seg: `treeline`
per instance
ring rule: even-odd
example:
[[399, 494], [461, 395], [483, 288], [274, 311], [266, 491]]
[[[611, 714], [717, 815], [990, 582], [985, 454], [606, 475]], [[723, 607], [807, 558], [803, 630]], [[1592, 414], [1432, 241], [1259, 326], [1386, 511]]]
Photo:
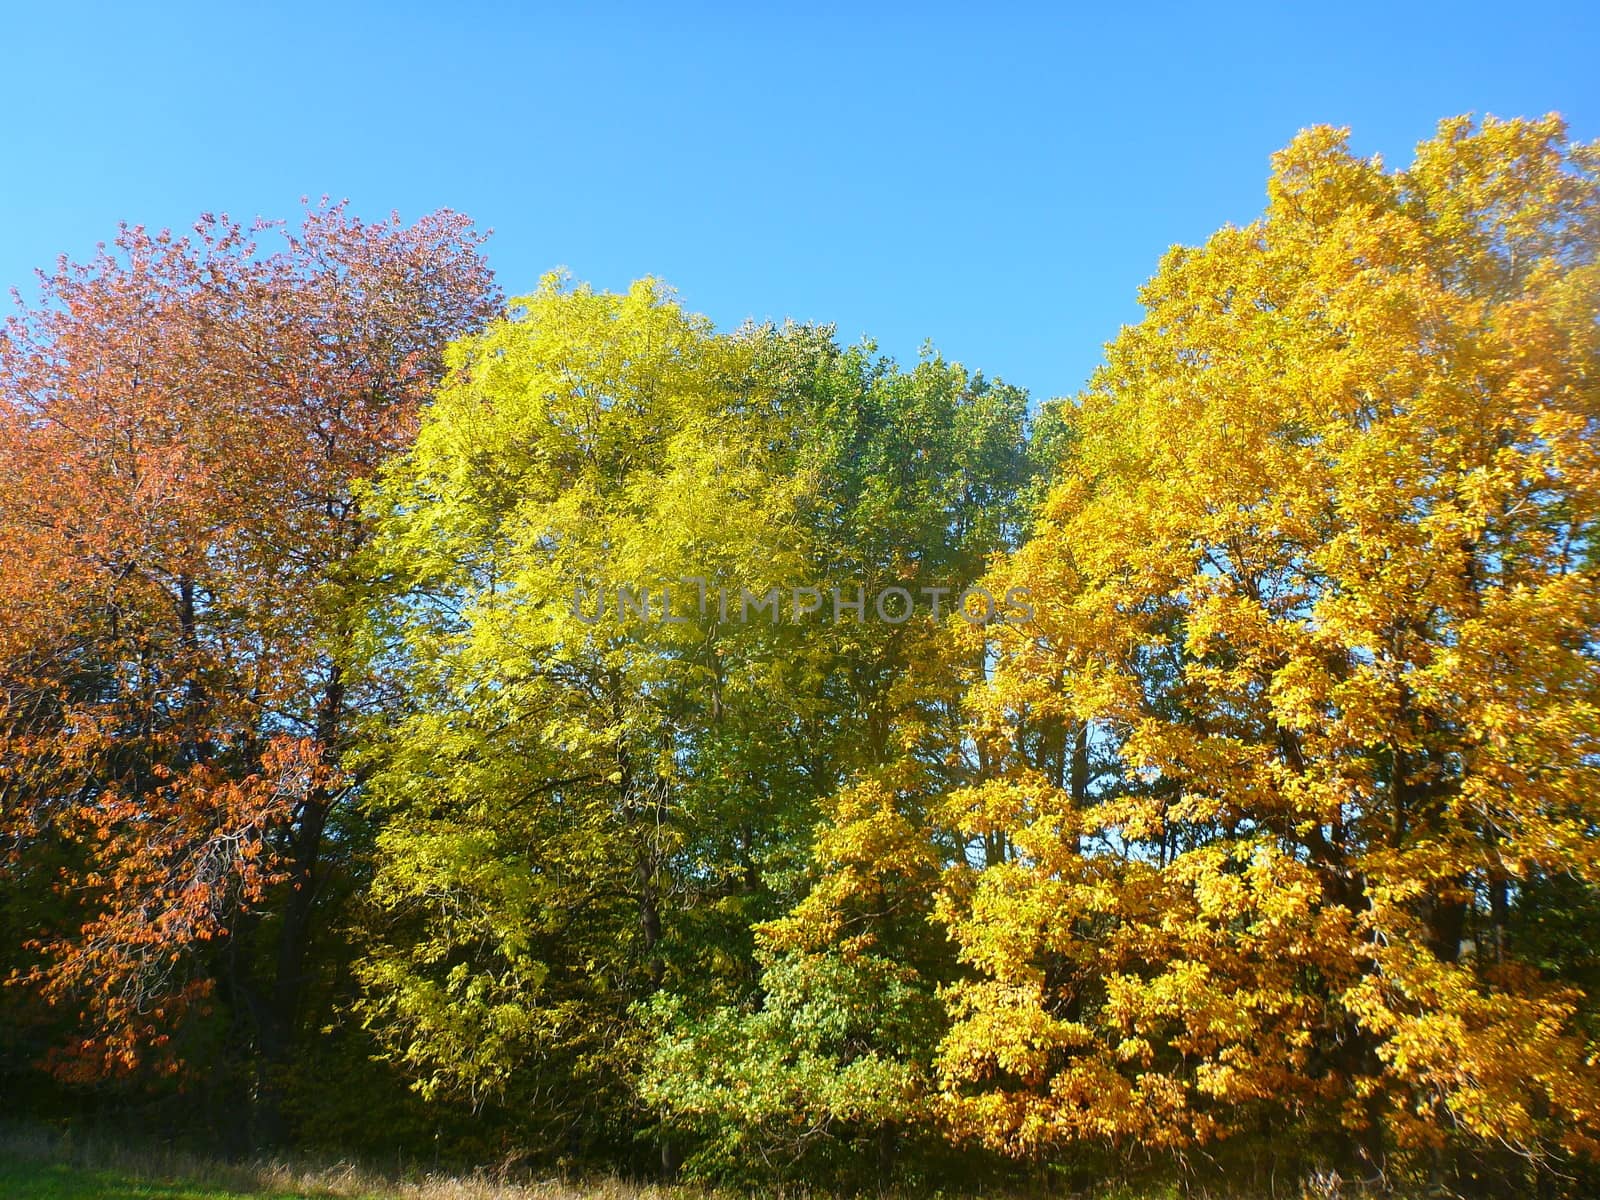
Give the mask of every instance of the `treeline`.
[[265, 1144], [763, 1184], [1070, 1187], [1143, 1175], [1261, 1185], [1316, 1176], [1475, 1194], [1587, 1193], [1600, 1136], [1600, 153], [1557, 120], [1445, 122], [1404, 171], [1354, 156], [1337, 130], [1311, 129], [1275, 158], [1263, 217], [1167, 255], [1086, 392], [1048, 404], [929, 352], [909, 368], [809, 324], [717, 330], [652, 280], [611, 295], [556, 276], [504, 303], [464, 217], [362, 224], [340, 206], [312, 208], [294, 231], [206, 216], [187, 239], [130, 228], [88, 264], [62, 264], [0, 336], [0, 953], [0, 1083], [8, 1113], [119, 1120], [240, 1149]]

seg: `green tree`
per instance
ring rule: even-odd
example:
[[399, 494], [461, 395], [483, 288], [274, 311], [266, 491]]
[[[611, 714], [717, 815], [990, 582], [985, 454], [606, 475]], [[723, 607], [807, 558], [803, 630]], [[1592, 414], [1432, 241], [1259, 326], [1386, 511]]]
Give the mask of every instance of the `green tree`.
[[[1025, 396], [930, 354], [906, 372], [864, 348], [820, 354], [804, 377], [787, 376], [810, 412], [806, 458], [819, 464], [820, 483], [808, 515], [817, 570], [833, 578], [864, 578], [868, 597], [899, 587], [920, 606], [908, 620], [829, 628], [811, 642], [824, 702], [810, 735], [821, 763], [817, 838], [789, 913], [757, 928], [760, 983], [736, 1001], [707, 1010], [678, 994], [657, 1000], [647, 1018], [658, 1032], [642, 1077], [642, 1093], [693, 1148], [688, 1166], [699, 1175], [750, 1180], [766, 1174], [846, 1185], [888, 1180], [905, 1143], [930, 1148], [931, 1063], [944, 1024], [936, 989], [953, 976], [954, 957], [929, 924], [941, 870], [967, 850], [933, 815], [941, 794], [983, 773], [982, 755], [962, 738], [960, 701], [986, 662], [982, 635], [949, 637], [965, 590], [1020, 528], [1029, 478]], [[768, 351], [791, 359], [803, 349], [778, 339]], [[987, 600], [969, 597], [972, 613], [987, 616]]]

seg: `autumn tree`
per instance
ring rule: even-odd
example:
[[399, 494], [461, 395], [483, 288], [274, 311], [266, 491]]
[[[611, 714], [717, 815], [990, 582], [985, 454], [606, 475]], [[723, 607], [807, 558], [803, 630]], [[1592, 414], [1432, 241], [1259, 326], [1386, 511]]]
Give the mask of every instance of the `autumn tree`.
[[[453, 349], [454, 374], [425, 421], [414, 450], [379, 479], [372, 498], [382, 529], [373, 551], [396, 591], [372, 608], [370, 657], [391, 669], [407, 710], [374, 740], [373, 802], [382, 812], [365, 1017], [426, 1093], [497, 1108], [525, 1153], [545, 1158], [589, 1154], [628, 1158], [630, 1139], [676, 1109], [665, 1095], [636, 1093], [642, 1003], [659, 994], [695, 1017], [771, 988], [774, 962], [756, 957], [752, 929], [798, 901], [821, 805], [859, 771], [917, 756], [942, 765], [961, 687], [934, 649], [937, 622], [875, 619], [879, 590], [971, 581], [1008, 518], [1022, 446], [1023, 396], [932, 357], [906, 373], [864, 347], [841, 351], [827, 330], [796, 326], [717, 332], [649, 280], [615, 296], [553, 277], [483, 334]], [[671, 1165], [693, 1132], [671, 1128], [658, 1147]], [[937, 871], [921, 879], [924, 919]], [[909, 678], [940, 685], [918, 695]]]
[[[954, 976], [949, 943], [930, 923], [941, 871], [968, 849], [937, 817], [939, 796], [984, 774], [981, 754], [962, 736], [961, 696], [984, 669], [983, 645], [947, 633], [1020, 613], [980, 595], [963, 598], [991, 558], [1015, 542], [1032, 473], [1025, 394], [928, 353], [910, 370], [854, 351], [818, 359], [802, 379], [785, 373], [807, 420], [806, 460], [816, 465], [818, 481], [804, 508], [813, 570], [830, 578], [865, 578], [869, 596], [898, 588], [916, 603], [865, 623], [815, 631], [809, 645], [823, 702], [808, 735], [828, 769], [817, 774], [816, 833], [788, 912], [755, 928], [758, 983], [709, 1008], [694, 994], [663, 995], [646, 1016], [654, 1036], [641, 1081], [642, 1093], [686, 1139], [693, 1173], [719, 1179], [795, 1179], [846, 1187], [913, 1179], [936, 1163], [949, 1178], [932, 1115], [932, 1060], [946, 1023], [937, 990]], [[791, 362], [798, 347], [779, 344], [770, 351]]]
[[0, 990], [0, 1074], [41, 1058], [68, 1084], [181, 1087], [258, 1139], [425, 1119], [436, 1145], [476, 1157], [785, 1185], [953, 1187], [1026, 1177], [1072, 1188], [1119, 1166], [1272, 1186], [1316, 1168], [1466, 1194], [1593, 1190], [1600, 1139], [1600, 829], [1600, 155], [1557, 120], [1447, 120], [1403, 171], [1353, 154], [1340, 130], [1310, 129], [1274, 159], [1263, 217], [1168, 255], [1084, 395], [1044, 404], [928, 350], [908, 366], [809, 324], [718, 330], [652, 279], [613, 295], [553, 274], [502, 310], [470, 224], [452, 213], [367, 224], [324, 204], [293, 230], [205, 216], [188, 238], [130, 228], [86, 264], [62, 263], [0, 331]]
[[795, 635], [770, 609], [746, 621], [718, 620], [719, 610], [802, 578], [803, 558], [788, 519], [806, 476], [786, 469], [787, 441], [773, 393], [752, 374], [753, 342], [719, 334], [649, 280], [618, 296], [551, 278], [482, 333], [451, 348], [452, 378], [429, 410], [414, 448], [380, 477], [370, 504], [381, 524], [372, 559], [393, 584], [370, 611], [369, 657], [392, 677], [401, 707], [384, 713], [371, 741], [373, 811], [382, 814], [365, 980], [365, 1019], [427, 1094], [504, 1111], [519, 1150], [548, 1157], [626, 1153], [631, 1140], [622, 1056], [630, 1003], [686, 972], [714, 981], [734, 970], [767, 857], [791, 814], [785, 803], [800, 751], [775, 699], [806, 688], [807, 663], [785, 653]]
[[[1560, 880], [1568, 912], [1594, 902], [1597, 739], [1600, 734], [1600, 564], [1595, 554], [1600, 456], [1600, 150], [1570, 141], [1554, 117], [1538, 121], [1448, 120], [1402, 172], [1352, 154], [1341, 131], [1311, 129], [1275, 158], [1265, 217], [1169, 254], [1142, 294], [1146, 318], [1123, 332], [1071, 418], [1073, 451], [1032, 538], [996, 578], [1033, 588], [1037, 626], [1005, 634], [996, 680], [974, 697], [975, 732], [1013, 762], [1004, 778], [952, 798], [970, 827], [999, 834], [1007, 850], [988, 868], [952, 877], [947, 917], [976, 976], [951, 993], [957, 1023], [942, 1052], [947, 1112], [959, 1134], [1026, 1156], [1100, 1144], [1194, 1161], [1241, 1145], [1255, 1159], [1364, 1158], [1364, 1170], [1483, 1180], [1595, 1152], [1600, 1116], [1591, 997], [1530, 934], [1536, 908]], [[1043, 707], [1085, 730], [1105, 769], [1076, 791], [1015, 752], [1022, 714]]]
[[348, 565], [367, 535], [351, 486], [410, 439], [418, 406], [440, 379], [444, 344], [481, 323], [496, 294], [468, 221], [445, 211], [412, 224], [356, 221], [340, 205], [319, 206], [270, 250], [257, 243], [278, 229], [205, 215], [188, 238], [125, 227], [112, 247], [41, 278], [42, 302], [9, 318], [0, 347], [0, 509], [7, 568], [0, 577], [0, 763], [7, 872], [58, 868], [68, 908], [39, 914], [34, 958], [13, 979], [82, 1014], [75, 1038], [54, 1059], [63, 1075], [88, 1081], [146, 1066], [174, 1068], [200, 1009], [221, 1004], [261, 1062], [262, 1135], [276, 1136], [275, 1101], [301, 1025], [317, 909], [328, 893], [329, 851], [348, 847], [345, 804], [356, 782], [343, 767], [352, 714], [372, 697], [346, 667], [350, 604], [361, 584]]

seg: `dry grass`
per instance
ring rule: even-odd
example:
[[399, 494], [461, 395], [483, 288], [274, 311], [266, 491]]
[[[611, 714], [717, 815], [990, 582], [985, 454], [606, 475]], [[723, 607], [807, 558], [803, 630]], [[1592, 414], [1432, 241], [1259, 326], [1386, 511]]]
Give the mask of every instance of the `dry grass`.
[[[123, 1200], [135, 1184], [141, 1196], [179, 1200], [516, 1200], [736, 1200], [736, 1194], [704, 1188], [640, 1183], [612, 1177], [515, 1181], [484, 1172], [460, 1176], [434, 1172], [406, 1175], [349, 1162], [321, 1163], [272, 1156], [233, 1164], [169, 1147], [130, 1144], [113, 1139], [0, 1121], [0, 1200], [6, 1200], [7, 1164], [37, 1164], [39, 1183], [30, 1172], [21, 1182], [34, 1185], [24, 1193], [32, 1200]], [[1304, 1200], [1368, 1200], [1379, 1193], [1364, 1185], [1325, 1172], [1296, 1184], [1279, 1185], [1276, 1196]], [[1177, 1200], [1177, 1196], [1266, 1199], [1262, 1192], [1198, 1189], [1184, 1192], [1173, 1184], [1128, 1188], [1109, 1182], [1091, 1193], [1100, 1200]], [[775, 1200], [815, 1200], [815, 1194], [803, 1188], [775, 1188], [767, 1194]], [[63, 1182], [59, 1192], [43, 1177], [64, 1170], [85, 1173]], [[919, 1194], [896, 1189], [879, 1200], [909, 1200]], [[1019, 1191], [1009, 1200], [1038, 1200], [1044, 1193]], [[1403, 1193], [1382, 1192], [1391, 1200], [1401, 1200]]]
[[559, 1179], [512, 1182], [483, 1173], [461, 1176], [433, 1173], [399, 1177], [349, 1162], [314, 1163], [271, 1157], [230, 1164], [168, 1147], [131, 1146], [109, 1139], [0, 1123], [0, 1159], [60, 1165], [86, 1171], [107, 1172], [140, 1183], [165, 1184], [180, 1183], [189, 1188], [226, 1194], [269, 1197], [341, 1198], [345, 1200], [713, 1200], [705, 1190], [634, 1183], [609, 1176], [576, 1181]]

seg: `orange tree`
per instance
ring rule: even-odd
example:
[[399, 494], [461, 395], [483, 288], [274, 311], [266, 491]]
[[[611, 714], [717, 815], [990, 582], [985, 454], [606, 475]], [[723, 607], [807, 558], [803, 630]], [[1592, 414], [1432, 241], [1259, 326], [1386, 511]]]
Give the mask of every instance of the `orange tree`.
[[[444, 344], [486, 317], [497, 299], [470, 223], [453, 213], [364, 225], [337, 206], [320, 206], [270, 254], [253, 240], [269, 230], [206, 215], [189, 238], [125, 227], [114, 246], [43, 277], [41, 306], [19, 309], [0, 332], [0, 626], [0, 850], [14, 926], [34, 932], [33, 953], [13, 974], [66, 1012], [73, 1036], [51, 1058], [61, 1075], [88, 1082], [146, 1067], [174, 1068], [200, 1027], [184, 1017], [223, 999], [265, 1070], [260, 1095], [273, 1098], [302, 1019], [318, 905], [329, 896], [329, 848], [350, 849], [351, 830], [337, 837], [354, 781], [340, 768], [352, 712], [372, 697], [342, 663], [348, 601], [360, 586], [348, 564], [367, 534], [351, 486], [410, 438], [418, 405], [442, 375]], [[60, 903], [42, 904], [44, 869], [59, 886]]]

